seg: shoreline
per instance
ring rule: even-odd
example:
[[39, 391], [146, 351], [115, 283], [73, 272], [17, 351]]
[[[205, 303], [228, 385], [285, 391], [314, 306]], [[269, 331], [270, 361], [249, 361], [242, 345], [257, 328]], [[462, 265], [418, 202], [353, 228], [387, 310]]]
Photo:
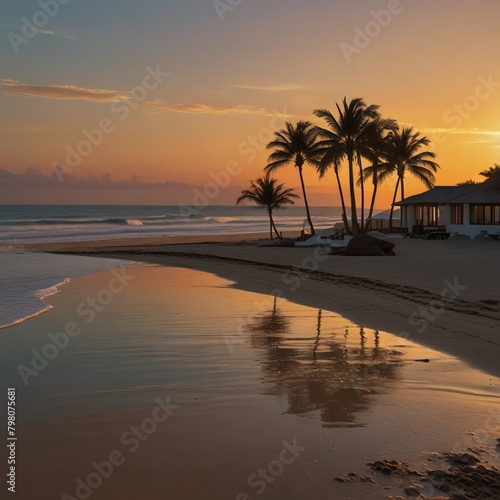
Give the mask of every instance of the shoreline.
[[[500, 376], [498, 361], [500, 354], [500, 341], [496, 334], [499, 316], [498, 290], [494, 270], [498, 248], [495, 242], [454, 240], [442, 241], [396, 240], [396, 257], [385, 258], [329, 256], [326, 249], [307, 248], [261, 247], [262, 240], [254, 240], [262, 235], [240, 235], [221, 236], [180, 238], [131, 240], [88, 242], [31, 246], [30, 250], [126, 260], [168, 266], [189, 268], [211, 273], [234, 282], [237, 289], [280, 296], [300, 304], [334, 311], [357, 323], [376, 329], [387, 331], [421, 344], [455, 356], [476, 367], [496, 376]], [[465, 266], [464, 262], [482, 262], [483, 266]], [[252, 240], [240, 241], [251, 236]]]
[[[177, 245], [188, 244], [219, 243], [236, 243], [245, 240], [251, 241], [262, 240], [267, 240], [269, 236], [269, 232], [251, 232], [247, 233], [235, 233], [203, 235], [167, 236], [155, 237], [127, 237], [91, 240], [60, 242], [34, 243], [20, 244], [12, 245], [13, 249], [19, 251], [28, 251], [57, 252], [73, 250], [78, 250], [84, 248], [114, 248], [148, 246]], [[300, 231], [286, 231], [285, 238], [296, 238], [300, 236]]]
[[0, 330], [5, 330], [43, 314], [51, 310], [51, 306], [47, 298], [62, 291], [73, 278], [90, 274], [112, 267], [119, 267], [124, 264], [114, 260], [104, 260], [100, 262], [94, 258], [85, 259], [68, 256], [56, 256], [43, 252], [32, 252], [18, 248], [13, 252], [0, 252], [0, 264], [2, 271], [0, 279], [0, 292], [3, 299], [3, 307], [0, 313]]
[[[285, 441], [298, 443], [305, 453], [283, 481], [273, 483], [272, 498], [322, 497], [327, 494], [345, 498], [402, 498], [417, 491], [430, 493], [441, 484], [455, 492], [457, 483], [474, 491], [483, 483], [498, 489], [497, 452], [499, 392], [496, 375], [499, 350], [494, 344], [497, 309], [486, 299], [495, 288], [494, 272], [479, 275], [421, 335], [407, 321], [411, 313], [438, 297], [446, 275], [457, 276], [459, 286], [472, 278], [471, 266], [456, 266], [464, 257], [494, 263], [498, 247], [480, 242], [397, 242], [397, 257], [373, 258], [326, 256], [327, 249], [258, 246], [266, 241], [231, 241], [134, 246], [127, 242], [107, 248], [80, 243], [51, 249], [57, 255], [67, 254], [126, 260], [131, 286], [118, 291], [110, 287], [112, 268], [76, 277], [62, 292], [50, 297], [51, 312], [5, 333], [3, 351], [10, 376], [18, 375], [19, 362], [29, 367], [32, 350], [43, 353], [49, 339], [72, 321], [80, 333], [59, 342], [61, 348], [46, 370], [37, 365], [40, 376], [31, 376], [20, 394], [29, 405], [24, 408], [22, 425], [30, 447], [22, 457], [22, 466], [35, 480], [24, 489], [35, 497], [41, 485], [54, 496], [75, 491], [75, 477], [85, 481], [93, 459], [103, 460], [118, 448], [127, 462], [94, 496], [109, 500], [133, 494], [154, 496], [168, 468], [177, 479], [173, 495], [182, 498], [233, 496], [247, 489], [249, 474], [275, 457]], [[139, 454], [131, 455], [119, 437], [133, 424], [138, 425], [151, 415], [153, 402], [159, 396], [170, 398], [176, 409]], [[89, 299], [101, 296], [104, 304], [89, 317]], [[435, 281], [420, 276], [420, 261], [427, 261]], [[54, 460], [39, 461], [49, 443], [55, 443]], [[221, 483], [216, 477], [222, 466], [230, 478]], [[476, 464], [484, 478], [479, 482], [470, 463]], [[138, 470], [147, 489], [138, 491]], [[165, 454], [165, 448], [182, 449], [182, 454]], [[116, 300], [108, 297], [110, 289], [122, 295]], [[57, 471], [58, 483], [46, 481]], [[289, 300], [272, 301], [273, 294]]]

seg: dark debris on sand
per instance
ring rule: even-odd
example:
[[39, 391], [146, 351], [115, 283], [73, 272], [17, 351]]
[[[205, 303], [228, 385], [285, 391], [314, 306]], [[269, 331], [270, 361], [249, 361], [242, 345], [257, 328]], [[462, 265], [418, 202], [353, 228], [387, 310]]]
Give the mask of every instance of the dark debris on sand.
[[330, 254], [333, 255], [358, 256], [394, 256], [396, 255], [394, 251], [395, 245], [394, 243], [368, 235], [362, 235], [364, 236], [355, 237], [350, 240], [346, 247], [332, 247]]
[[447, 453], [441, 454], [441, 458], [449, 465], [449, 469], [440, 469], [430, 470], [426, 472], [427, 480], [433, 487], [449, 495], [452, 500], [500, 499], [500, 470], [477, 457], [471, 449], [466, 453]]
[[[408, 462], [393, 460], [380, 460], [367, 463], [375, 475], [381, 474], [396, 481], [404, 491], [404, 496], [386, 496], [386, 500], [500, 500], [500, 470], [481, 458], [481, 454], [484, 450], [476, 450], [468, 449], [465, 453], [434, 453], [428, 456], [428, 462], [436, 464], [436, 468], [431, 468], [422, 472], [412, 469]], [[362, 476], [352, 473], [336, 478], [337, 481], [346, 482], [352, 481], [367, 482], [371, 476]]]

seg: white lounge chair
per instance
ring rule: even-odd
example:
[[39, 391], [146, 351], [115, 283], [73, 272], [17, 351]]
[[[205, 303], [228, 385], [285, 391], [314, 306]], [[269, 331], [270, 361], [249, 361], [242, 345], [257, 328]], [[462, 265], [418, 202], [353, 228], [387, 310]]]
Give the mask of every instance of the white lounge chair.
[[335, 236], [339, 236], [343, 233], [337, 229], [333, 228], [323, 230], [319, 231], [316, 234], [305, 241], [301, 242], [295, 242], [295, 246], [303, 247], [324, 246], [328, 247], [335, 246], [345, 246], [350, 238], [350, 237], [344, 235], [344, 239], [336, 239]]

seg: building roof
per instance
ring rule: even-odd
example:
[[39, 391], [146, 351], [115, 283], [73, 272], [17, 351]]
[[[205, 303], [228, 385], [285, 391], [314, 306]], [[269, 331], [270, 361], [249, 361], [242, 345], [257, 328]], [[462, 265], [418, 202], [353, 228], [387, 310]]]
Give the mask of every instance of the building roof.
[[455, 186], [438, 186], [418, 195], [408, 197], [401, 201], [395, 204], [399, 206], [412, 205], [435, 205], [471, 203], [479, 204], [484, 203], [500, 204], [500, 173], [479, 184], [470, 184]]
[[463, 185], [459, 186], [437, 186], [423, 193], [408, 197], [401, 201], [395, 204], [399, 206], [422, 204], [443, 204], [452, 203], [454, 199], [467, 193], [477, 187], [476, 185]]
[[500, 174], [498, 174], [478, 185], [474, 186], [474, 189], [456, 198], [452, 203], [473, 203], [477, 204], [484, 203], [500, 204]]
[[[392, 210], [388, 209], [386, 210], [381, 212], [374, 215], [370, 218], [367, 220], [389, 220], [391, 211]], [[393, 220], [399, 220], [400, 218], [400, 211], [401, 210], [397, 209], [393, 211]]]

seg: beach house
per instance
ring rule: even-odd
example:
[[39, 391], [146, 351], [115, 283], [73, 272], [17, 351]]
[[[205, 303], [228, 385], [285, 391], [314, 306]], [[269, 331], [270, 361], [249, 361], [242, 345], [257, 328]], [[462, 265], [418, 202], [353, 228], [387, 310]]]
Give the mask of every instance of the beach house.
[[481, 234], [500, 235], [500, 175], [498, 173], [481, 184], [467, 184], [455, 186], [439, 186], [420, 194], [408, 197], [401, 201], [396, 203], [401, 209], [401, 226], [406, 227], [412, 233], [423, 233], [435, 231], [444, 231], [452, 235], [458, 233], [473, 238]]

